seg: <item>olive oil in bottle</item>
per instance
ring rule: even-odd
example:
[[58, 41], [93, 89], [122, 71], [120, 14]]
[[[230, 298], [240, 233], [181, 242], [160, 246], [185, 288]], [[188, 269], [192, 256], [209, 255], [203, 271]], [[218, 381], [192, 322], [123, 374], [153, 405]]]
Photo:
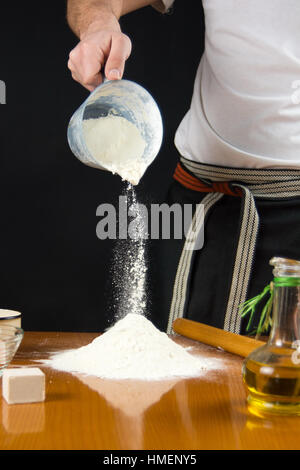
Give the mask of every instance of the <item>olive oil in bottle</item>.
[[273, 258], [269, 263], [275, 266], [273, 287], [274, 291], [273, 298], [273, 321], [272, 328], [268, 342], [251, 353], [243, 363], [243, 379], [248, 391], [248, 402], [250, 411], [259, 411], [278, 414], [300, 415], [300, 262], [281, 258]]

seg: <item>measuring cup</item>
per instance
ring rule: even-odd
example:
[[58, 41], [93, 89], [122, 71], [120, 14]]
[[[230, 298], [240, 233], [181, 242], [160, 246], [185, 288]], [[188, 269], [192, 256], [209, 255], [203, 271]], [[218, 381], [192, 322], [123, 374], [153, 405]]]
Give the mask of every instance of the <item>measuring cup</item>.
[[146, 144], [142, 158], [145, 163], [145, 171], [157, 155], [161, 146], [163, 133], [163, 128], [161, 115], [158, 107], [155, 101], [148, 91], [136, 83], [128, 80], [116, 80], [110, 81], [106, 80], [94, 90], [71, 117], [68, 127], [67, 135], [69, 145], [74, 155], [83, 163], [89, 166], [104, 170], [111, 171], [107, 164], [96, 159], [90, 152], [87, 147], [84, 136], [82, 122], [87, 119], [105, 117], [109, 114], [123, 117], [135, 125], [139, 130]]

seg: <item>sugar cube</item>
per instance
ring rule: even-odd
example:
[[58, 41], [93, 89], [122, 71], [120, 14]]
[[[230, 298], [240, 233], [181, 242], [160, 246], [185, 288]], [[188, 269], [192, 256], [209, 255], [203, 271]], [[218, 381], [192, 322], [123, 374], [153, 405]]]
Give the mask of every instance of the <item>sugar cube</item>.
[[39, 368], [33, 367], [23, 368], [8, 368], [3, 371], [2, 382], [2, 395], [8, 404], [27, 403], [40, 402], [45, 400], [45, 375]]

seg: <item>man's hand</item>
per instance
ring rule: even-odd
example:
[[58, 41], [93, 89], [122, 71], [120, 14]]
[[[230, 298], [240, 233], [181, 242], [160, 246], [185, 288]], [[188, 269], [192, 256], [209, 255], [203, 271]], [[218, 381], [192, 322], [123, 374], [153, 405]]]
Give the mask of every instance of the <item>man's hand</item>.
[[104, 73], [109, 80], [122, 78], [126, 61], [131, 52], [131, 42], [128, 36], [122, 33], [119, 23], [119, 18], [123, 15], [135, 10], [151, 4], [158, 6], [162, 5], [161, 0], [68, 0], [67, 7], [67, 17], [69, 25], [75, 34], [80, 38], [80, 43], [70, 52], [68, 66], [72, 73], [72, 77], [90, 91], [91, 91], [102, 82]]
[[103, 14], [103, 18], [91, 24], [80, 36], [80, 41], [76, 47], [71, 51], [69, 56], [68, 67], [71, 71], [72, 77], [90, 91], [94, 90], [103, 80], [103, 75], [110, 80], [121, 79], [124, 71], [125, 63], [131, 52], [131, 42], [128, 36], [122, 33], [117, 18], [111, 13], [109, 14]]
[[103, 80], [103, 75], [110, 80], [122, 78], [126, 61], [131, 52], [131, 42], [128, 36], [122, 33], [119, 23], [119, 18], [123, 15], [135, 10], [152, 4], [161, 11], [165, 10], [161, 0], [68, 0], [67, 5], [67, 19], [70, 26], [74, 33], [80, 38], [80, 43], [70, 52], [68, 66], [72, 73], [72, 77], [90, 91], [94, 90]]

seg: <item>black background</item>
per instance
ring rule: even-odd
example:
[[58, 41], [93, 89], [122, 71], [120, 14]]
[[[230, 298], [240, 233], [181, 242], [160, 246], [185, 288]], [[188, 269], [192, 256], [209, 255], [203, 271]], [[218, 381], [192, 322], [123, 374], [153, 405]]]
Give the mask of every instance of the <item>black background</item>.
[[[58, 331], [102, 331], [109, 321], [107, 308], [109, 284], [109, 271], [113, 244], [111, 240], [100, 241], [96, 236], [96, 207], [103, 202], [117, 205], [123, 185], [119, 177], [85, 166], [74, 157], [68, 146], [66, 135], [69, 118], [89, 93], [73, 80], [67, 68], [68, 54], [78, 41], [67, 25], [66, 16], [66, 3], [62, 0], [47, 2], [18, 1], [1, 3], [0, 32], [0, 79], [5, 81], [7, 93], [6, 104], [0, 106], [1, 137], [0, 146], [1, 183], [0, 187], [1, 221], [0, 244], [0, 307], [22, 311], [22, 325], [25, 330]], [[129, 35], [133, 43], [132, 55], [127, 62], [124, 78], [136, 81], [148, 89], [159, 104], [164, 122], [164, 141], [158, 157], [148, 170], [137, 189], [140, 200], [163, 201], [178, 157], [173, 144], [175, 131], [190, 103], [195, 74], [203, 48], [204, 34], [202, 6], [200, 0], [177, 0], [172, 15], [163, 15], [148, 7], [125, 16], [121, 21], [123, 31]], [[160, 310], [158, 294], [153, 309]]]

